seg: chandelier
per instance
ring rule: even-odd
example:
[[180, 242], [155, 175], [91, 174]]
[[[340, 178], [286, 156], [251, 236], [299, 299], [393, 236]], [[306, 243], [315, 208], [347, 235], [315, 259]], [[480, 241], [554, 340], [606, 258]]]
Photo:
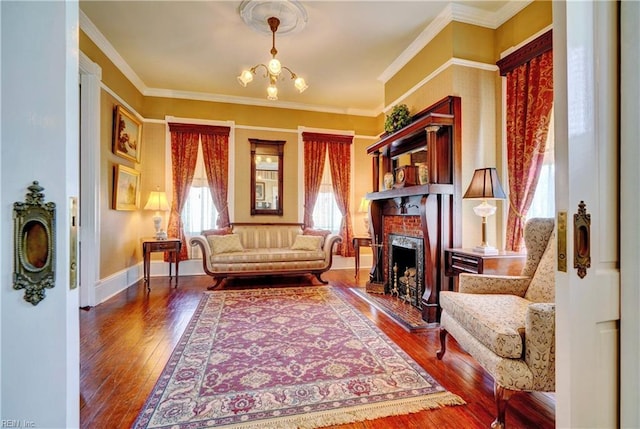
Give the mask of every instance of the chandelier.
[[278, 52], [275, 46], [275, 35], [281, 21], [276, 17], [269, 17], [267, 21], [272, 33], [272, 47], [270, 51], [272, 58], [267, 65], [263, 64], [259, 64], [248, 70], [243, 70], [241, 74], [237, 77], [239, 83], [244, 87], [253, 80], [253, 76], [260, 67], [264, 68], [266, 73], [263, 77], [268, 77], [269, 83], [267, 90], [267, 99], [272, 100], [277, 100], [278, 90], [276, 84], [283, 70], [287, 71], [294, 82], [295, 88], [301, 93], [305, 91], [308, 87], [304, 79], [296, 75], [292, 70], [287, 67], [282, 65], [276, 57]]

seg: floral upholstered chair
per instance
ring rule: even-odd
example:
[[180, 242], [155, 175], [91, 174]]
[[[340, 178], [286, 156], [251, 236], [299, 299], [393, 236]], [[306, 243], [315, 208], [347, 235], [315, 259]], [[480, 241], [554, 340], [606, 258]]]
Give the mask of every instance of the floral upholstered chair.
[[440, 295], [441, 315], [440, 335], [441, 347], [437, 354], [438, 359], [442, 359], [446, 350], [446, 337], [449, 332], [464, 350], [471, 354], [494, 379], [494, 392], [498, 415], [491, 428], [504, 428], [506, 404], [512, 394], [518, 391], [555, 391], [555, 244], [554, 219], [536, 218], [528, 221], [525, 227], [524, 238], [527, 251], [527, 261], [520, 276], [505, 276], [460, 274], [458, 292], [443, 291]]

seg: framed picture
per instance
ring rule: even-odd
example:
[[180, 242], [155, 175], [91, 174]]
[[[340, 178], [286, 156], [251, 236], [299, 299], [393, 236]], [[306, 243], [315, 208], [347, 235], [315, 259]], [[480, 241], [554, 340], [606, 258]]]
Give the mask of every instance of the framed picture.
[[123, 165], [115, 164], [114, 169], [113, 198], [113, 209], [118, 210], [136, 210], [139, 204], [140, 182], [140, 172]]
[[263, 182], [256, 182], [255, 184], [256, 200], [259, 201], [263, 201], [265, 198], [265, 183]]
[[142, 128], [142, 123], [131, 113], [119, 105], [115, 107], [114, 116], [113, 143], [113, 150], [114, 154], [138, 163], [140, 163]]

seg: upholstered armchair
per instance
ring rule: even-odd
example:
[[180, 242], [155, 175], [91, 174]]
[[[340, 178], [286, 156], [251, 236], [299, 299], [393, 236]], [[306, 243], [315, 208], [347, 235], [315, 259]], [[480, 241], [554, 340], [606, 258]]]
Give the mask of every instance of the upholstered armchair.
[[555, 391], [555, 248], [554, 219], [536, 218], [528, 221], [525, 227], [524, 238], [527, 251], [527, 260], [520, 276], [507, 276], [460, 274], [458, 292], [444, 291], [440, 293], [441, 317], [440, 333], [441, 349], [436, 353], [439, 360], [445, 355], [447, 334], [451, 334], [462, 348], [475, 358], [478, 362], [494, 378], [494, 393], [497, 410], [497, 416], [491, 428], [504, 428], [507, 402], [513, 393], [520, 391]]

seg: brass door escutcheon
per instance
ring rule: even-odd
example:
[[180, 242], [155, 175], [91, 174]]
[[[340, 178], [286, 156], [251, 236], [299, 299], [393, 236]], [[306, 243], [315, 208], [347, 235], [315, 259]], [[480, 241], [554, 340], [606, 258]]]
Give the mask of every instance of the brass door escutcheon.
[[590, 214], [587, 213], [585, 201], [581, 201], [578, 207], [578, 212], [574, 216], [574, 268], [577, 268], [577, 273], [580, 278], [584, 278], [587, 273], [587, 268], [590, 268], [591, 259], [590, 254]]
[[567, 273], [567, 212], [563, 211], [557, 213], [557, 232], [558, 230], [557, 239], [557, 270], [563, 272]]

